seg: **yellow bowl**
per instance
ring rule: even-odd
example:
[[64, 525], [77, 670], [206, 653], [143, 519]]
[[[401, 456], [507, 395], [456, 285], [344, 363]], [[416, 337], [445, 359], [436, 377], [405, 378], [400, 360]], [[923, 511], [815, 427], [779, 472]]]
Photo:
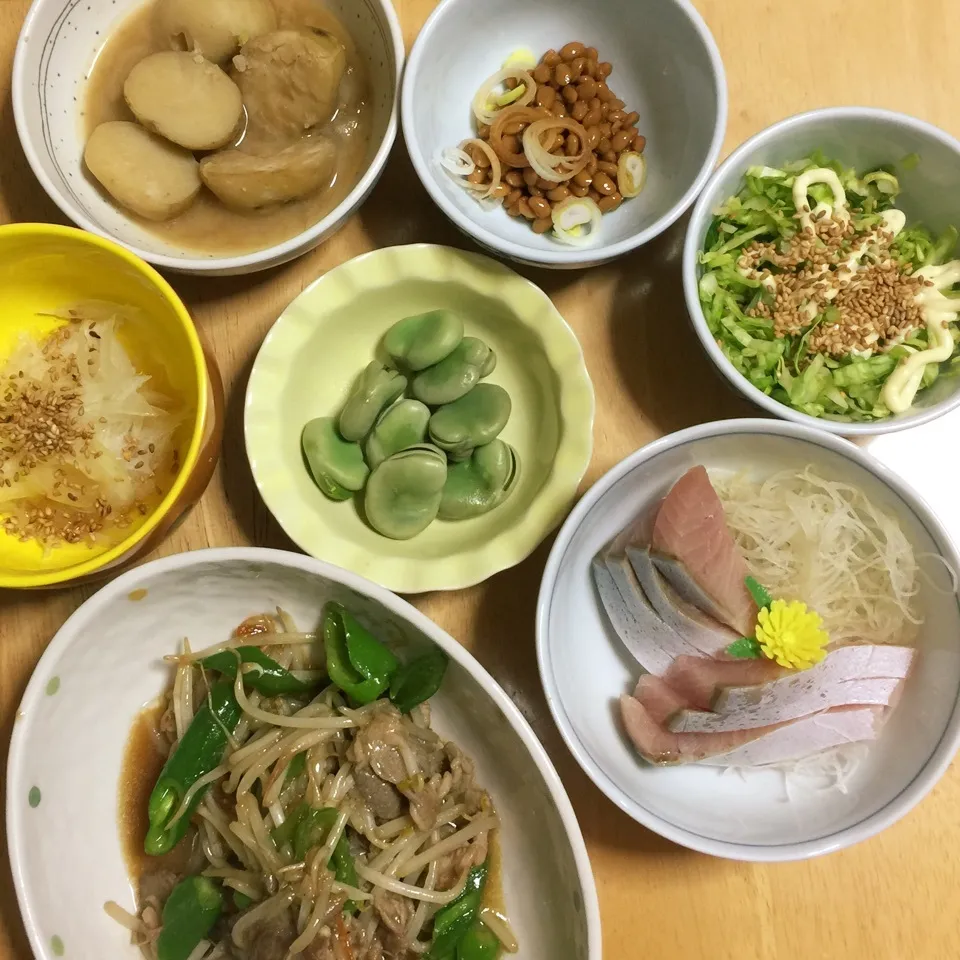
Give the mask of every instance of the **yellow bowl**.
[[46, 551], [38, 543], [0, 532], [0, 588], [42, 587], [101, 576], [128, 563], [152, 547], [193, 500], [197, 499], [207, 484], [217, 459], [222, 422], [222, 386], [215, 364], [204, 351], [188, 311], [168, 283], [152, 267], [118, 245], [78, 229], [48, 224], [16, 224], [0, 227], [0, 364], [8, 357], [23, 332], [41, 338], [60, 323], [44, 315], [83, 300], [99, 299], [135, 307], [149, 322], [124, 329], [125, 344], [134, 356], [148, 357], [151, 365], [161, 367], [189, 415], [175, 440], [181, 466], [156, 508], [126, 529], [126, 536], [95, 545], [65, 544]]

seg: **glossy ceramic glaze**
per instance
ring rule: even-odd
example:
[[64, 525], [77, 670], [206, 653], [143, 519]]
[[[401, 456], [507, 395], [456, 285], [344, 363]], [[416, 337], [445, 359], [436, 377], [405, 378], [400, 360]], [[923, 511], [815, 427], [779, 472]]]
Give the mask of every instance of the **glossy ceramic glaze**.
[[[594, 394], [576, 338], [542, 290], [487, 257], [438, 246], [416, 245], [378, 250], [335, 268], [308, 287], [282, 314], [265, 339], [250, 375], [245, 404], [246, 449], [260, 494], [287, 534], [307, 553], [357, 572], [391, 589], [406, 593], [467, 587], [523, 560], [560, 521], [568, 510], [591, 457]], [[413, 539], [398, 541], [379, 536], [364, 522], [354, 502], [332, 502], [319, 491], [304, 466], [299, 439], [304, 425], [311, 418], [337, 415], [357, 375], [374, 357], [382, 360], [381, 337], [401, 318], [440, 308], [452, 309], [463, 318], [466, 334], [483, 340], [497, 353], [497, 366], [487, 381], [504, 387], [512, 400], [512, 413], [501, 437], [518, 451], [522, 466], [519, 483], [507, 501], [481, 517], [459, 522], [435, 522]]]
[[[485, 670], [456, 641], [405, 602], [362, 578], [306, 557], [266, 549], [200, 550], [156, 561], [122, 576], [88, 600], [57, 633], [37, 668], [22, 700], [10, 752], [6, 790], [10, 858], [20, 906], [36, 958], [50, 960], [60, 955], [51, 943], [65, 944], [67, 957], [133, 959], [141, 955], [126, 931], [103, 913], [103, 902], [112, 899], [133, 910], [134, 900], [121, 849], [116, 819], [118, 784], [125, 742], [137, 712], [162, 692], [173, 676], [160, 659], [187, 635], [197, 647], [221, 640], [246, 616], [281, 605], [303, 628], [314, 629], [326, 600], [339, 599], [382, 639], [401, 652], [439, 646], [451, 659], [441, 692], [432, 700], [434, 728], [475, 758], [479, 782], [489, 790], [503, 823], [501, 839], [503, 896], [525, 960], [601, 960], [599, 908], [587, 854], [570, 802], [548, 757], [518, 709]], [[110, 696], [103, 696], [103, 677], [110, 677]], [[75, 865], [83, 865], [83, 882], [77, 882]]]
[[0, 587], [39, 587], [102, 576], [121, 567], [155, 546], [172, 524], [204, 491], [217, 461], [222, 430], [223, 390], [215, 359], [204, 351], [191, 317], [175, 292], [155, 270], [117, 244], [69, 227], [40, 224], [0, 225], [0, 357], [10, 352], [22, 331], [38, 336], [51, 328], [50, 320], [40, 315], [89, 299], [109, 300], [138, 308], [150, 321], [149, 332], [142, 330], [143, 348], [158, 358], [166, 370], [175, 372], [173, 385], [186, 410], [187, 426], [180, 434], [179, 455], [181, 467], [156, 510], [131, 525], [128, 537], [106, 550], [81, 544], [61, 546], [47, 553], [34, 541], [24, 543], [9, 535], [0, 534]]
[[[456, 226], [485, 248], [519, 262], [557, 268], [570, 268], [606, 262], [653, 239], [678, 219], [699, 193], [717, 159], [726, 127], [727, 105], [724, 71], [716, 45], [701, 17], [688, 0], [550, 0], [544, 3], [517, 4], [508, 0], [443, 0], [425, 24], [412, 48], [403, 84], [402, 117], [404, 137], [418, 175], [434, 201]], [[527, 220], [510, 218], [503, 209], [485, 210], [440, 167], [442, 150], [476, 135], [470, 105], [478, 88], [517, 48], [528, 48], [538, 57], [573, 40], [596, 46], [602, 59], [614, 64], [609, 86], [639, 116], [638, 129], [646, 138], [647, 181], [643, 193], [604, 218], [600, 241], [585, 247], [570, 247], [532, 231]], [[482, 37], [482, 43], [464, 43], [467, 37]]]
[[[701, 310], [697, 286], [700, 274], [698, 257], [713, 216], [712, 211], [741, 188], [745, 171], [752, 165], [776, 166], [808, 156], [815, 151], [862, 172], [893, 164], [902, 190], [895, 204], [907, 214], [908, 224], [921, 222], [936, 233], [951, 225], [960, 226], [960, 199], [952, 186], [960, 175], [960, 143], [945, 132], [917, 118], [884, 110], [845, 107], [817, 110], [788, 118], [763, 130], [736, 149], [712, 175], [691, 213], [683, 254], [683, 286], [688, 310], [703, 348], [732, 387], [771, 414], [798, 423], [813, 425], [834, 434], [851, 437], [886, 434], [929, 422], [960, 405], [960, 380], [954, 377], [941, 377], [907, 412], [871, 423], [845, 423], [812, 417], [776, 401], [759, 390], [737, 371], [714, 340]], [[906, 170], [898, 163], [913, 154], [920, 158], [918, 163]]]
[[[537, 613], [537, 648], [541, 677], [554, 720], [581, 766], [607, 796], [633, 818], [672, 841], [706, 853], [742, 860], [777, 861], [807, 858], [838, 850], [874, 835], [902, 817], [930, 791], [947, 768], [960, 745], [960, 606], [937, 554], [958, 571], [960, 558], [942, 525], [910, 487], [854, 445], [813, 428], [774, 421], [738, 419], [686, 429], [642, 448], [608, 472], [582, 499], [564, 525], [553, 548], [543, 578]], [[746, 471], [759, 479], [779, 469], [802, 469], [809, 464], [823, 476], [859, 485], [874, 502], [897, 516], [921, 561], [920, 601], [925, 617], [916, 645], [920, 653], [901, 700], [878, 741], [842, 791], [792, 778], [788, 787], [781, 772], [756, 770], [737, 772], [699, 764], [657, 768], [641, 761], [621, 730], [617, 700], [621, 694], [631, 692], [641, 671], [611, 628], [596, 595], [590, 570], [591, 559], [607, 542], [661, 498], [687, 469], [696, 464], [723, 471]]]
[[80, 112], [86, 79], [105, 36], [144, 2], [134, 0], [35, 0], [21, 30], [14, 61], [12, 95], [18, 137], [35, 175], [62, 212], [82, 228], [116, 240], [155, 265], [191, 274], [222, 275], [250, 273], [283, 263], [311, 250], [336, 231], [362, 204], [378, 181], [396, 136], [400, 78], [405, 56], [398, 19], [390, 0], [329, 0], [330, 9], [346, 24], [369, 68], [373, 100], [373, 120], [367, 170], [344, 200], [323, 219], [289, 240], [257, 252], [229, 257], [184, 250], [148, 232], [109, 201], [82, 172], [83, 134]]

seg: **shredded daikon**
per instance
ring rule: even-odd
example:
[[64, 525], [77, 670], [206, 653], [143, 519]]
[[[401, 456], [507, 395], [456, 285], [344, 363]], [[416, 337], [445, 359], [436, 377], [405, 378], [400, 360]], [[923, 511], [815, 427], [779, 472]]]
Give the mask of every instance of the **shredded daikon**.
[[846, 483], [825, 479], [808, 466], [803, 472], [779, 471], [761, 482], [743, 474], [710, 476], [726, 511], [727, 522], [752, 575], [776, 597], [801, 600], [822, 617], [832, 645], [853, 642], [912, 644], [922, 619], [916, 606], [919, 587], [918, 566], [913, 547], [897, 520], [870, 500], [862, 490]]
[[156, 390], [150, 378], [136, 369], [121, 340], [123, 326], [135, 320], [132, 309], [101, 301], [89, 301], [54, 314], [67, 322], [41, 341], [24, 335], [0, 371], [0, 513], [8, 514], [3, 526], [11, 535], [37, 539], [47, 547], [63, 542], [94, 541], [109, 529], [124, 527], [158, 497], [172, 472], [173, 437], [184, 416], [173, 401]]

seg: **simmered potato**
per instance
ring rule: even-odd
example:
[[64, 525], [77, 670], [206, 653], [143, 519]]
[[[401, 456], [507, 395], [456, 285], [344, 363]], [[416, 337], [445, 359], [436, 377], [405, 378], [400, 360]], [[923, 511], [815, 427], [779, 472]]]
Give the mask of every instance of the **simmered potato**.
[[144, 126], [171, 141], [190, 150], [213, 150], [224, 146], [233, 140], [240, 129], [243, 117], [243, 102], [239, 88], [219, 67], [196, 54], [171, 51], [164, 51], [147, 56], [133, 67], [124, 84], [124, 97], [132, 112]]
[[248, 118], [248, 130], [251, 136], [293, 140], [306, 130], [330, 119], [338, 101], [338, 88], [346, 66], [344, 50], [340, 43], [329, 34], [294, 30], [281, 30], [263, 35], [245, 44], [234, 60], [233, 76], [241, 91]]
[[85, 147], [84, 158], [86, 165], [96, 179], [119, 204], [152, 221], [162, 221], [176, 217], [190, 206], [201, 187], [198, 163], [190, 153], [149, 132], [134, 122], [110, 121], [99, 125], [92, 133]]
[[168, 38], [174, 50], [197, 51], [210, 61], [223, 63], [235, 54], [245, 42], [277, 28], [277, 17], [270, 0], [161, 0], [158, 10], [159, 27], [163, 35]]
[[332, 177], [336, 160], [336, 147], [332, 141], [322, 137], [314, 137], [294, 144], [269, 157], [254, 156], [237, 149], [227, 150], [204, 158], [200, 164], [200, 174], [207, 187], [225, 204], [234, 208], [249, 210], [294, 200], [308, 195], [328, 185]]

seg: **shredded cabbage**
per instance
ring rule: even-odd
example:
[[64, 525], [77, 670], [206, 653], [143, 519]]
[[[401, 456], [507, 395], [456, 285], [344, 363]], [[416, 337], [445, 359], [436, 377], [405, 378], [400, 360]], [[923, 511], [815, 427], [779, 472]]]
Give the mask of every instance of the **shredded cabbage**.
[[[736, 265], [742, 248], [754, 240], [766, 243], [791, 239], [799, 229], [791, 188], [798, 174], [812, 168], [826, 167], [836, 172], [846, 192], [857, 230], [869, 230], [880, 226], [883, 212], [892, 208], [899, 191], [899, 180], [890, 170], [877, 169], [858, 177], [856, 172], [816, 152], [809, 157], [778, 167], [754, 166], [747, 169], [742, 189], [714, 210], [714, 218], [706, 234], [700, 260], [703, 270], [699, 283], [700, 301], [709, 329], [731, 364], [755, 387], [776, 400], [812, 416], [832, 420], [862, 422], [885, 418], [891, 413], [881, 401], [881, 389], [900, 356], [929, 347], [926, 329], [914, 330], [901, 344], [880, 355], [827, 357], [809, 352], [807, 344], [810, 331], [834, 318], [831, 307], [812, 319], [810, 326], [798, 336], [776, 337], [771, 319], [746, 315], [760, 300], [770, 304], [774, 295], [757, 280], [740, 274]], [[920, 223], [901, 230], [891, 247], [900, 264], [914, 268], [946, 261], [956, 246], [959, 232], [952, 226], [937, 238]], [[960, 373], [960, 351], [956, 350], [952, 358], [941, 365], [928, 365], [921, 388], [928, 388], [938, 377]], [[813, 202], [832, 202], [832, 192], [826, 184], [813, 184], [809, 191]], [[953, 329], [955, 342], [960, 341], [960, 333]]]

